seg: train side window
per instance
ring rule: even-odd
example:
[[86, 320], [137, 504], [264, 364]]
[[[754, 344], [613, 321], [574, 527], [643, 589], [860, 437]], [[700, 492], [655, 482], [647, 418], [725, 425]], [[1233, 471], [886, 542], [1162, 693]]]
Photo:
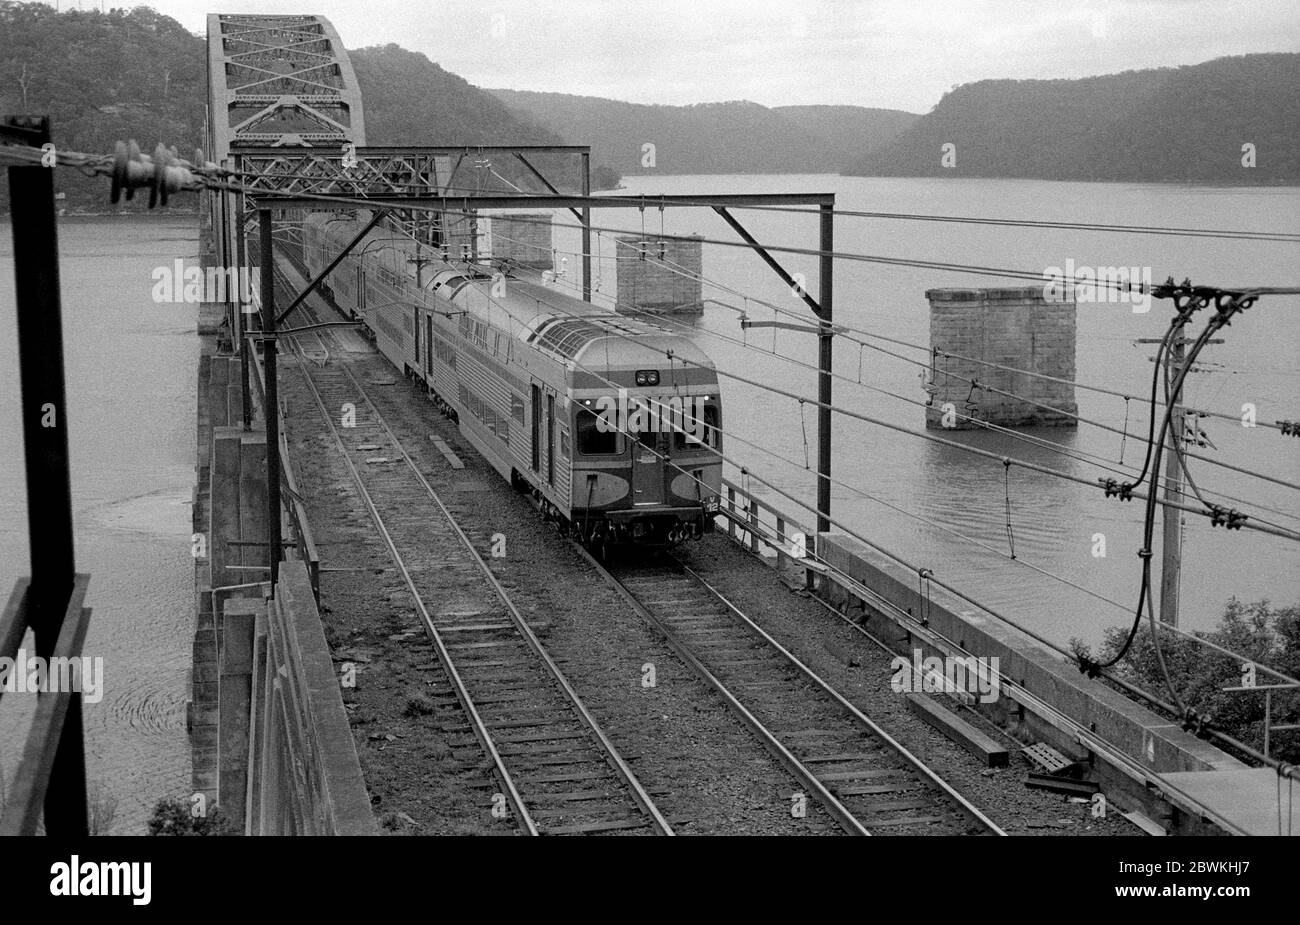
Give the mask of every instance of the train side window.
[[622, 451], [621, 436], [615, 431], [603, 431], [598, 428], [599, 418], [595, 413], [584, 408], [578, 410], [575, 421], [577, 451], [584, 456], [603, 455], [617, 455]]

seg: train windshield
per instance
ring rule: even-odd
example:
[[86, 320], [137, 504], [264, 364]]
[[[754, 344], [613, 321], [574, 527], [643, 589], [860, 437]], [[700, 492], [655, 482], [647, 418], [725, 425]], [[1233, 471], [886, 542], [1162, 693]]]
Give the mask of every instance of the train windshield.
[[[703, 416], [701, 420], [688, 413], [683, 418], [681, 429], [675, 430], [674, 437], [674, 447], [679, 450], [686, 449], [697, 449], [703, 446], [717, 449], [720, 424], [718, 405], [707, 400], [703, 406]], [[694, 407], [688, 405], [693, 412]]]
[[579, 408], [576, 418], [576, 441], [578, 453], [588, 456], [597, 455], [616, 455], [621, 452], [622, 446], [621, 434], [614, 430], [603, 430], [599, 427], [600, 419], [591, 409]]

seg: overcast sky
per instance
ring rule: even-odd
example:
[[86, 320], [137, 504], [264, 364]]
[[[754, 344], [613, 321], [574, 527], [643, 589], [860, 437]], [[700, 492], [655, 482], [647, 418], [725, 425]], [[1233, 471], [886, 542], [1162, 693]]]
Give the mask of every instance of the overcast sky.
[[[273, 0], [226, 3], [219, 0], [153, 0], [150, 5], [203, 34], [207, 12], [307, 12], [328, 15], [348, 48], [393, 42], [418, 51], [476, 85], [600, 96], [636, 102], [673, 104], [746, 99], [769, 105], [836, 103], [928, 111], [951, 86], [981, 79], [1074, 77], [1194, 63], [1225, 55], [1300, 50], [1300, 0], [781, 0], [458, 0]], [[59, 0], [64, 9], [78, 0]], [[98, 0], [80, 0], [89, 9]]]

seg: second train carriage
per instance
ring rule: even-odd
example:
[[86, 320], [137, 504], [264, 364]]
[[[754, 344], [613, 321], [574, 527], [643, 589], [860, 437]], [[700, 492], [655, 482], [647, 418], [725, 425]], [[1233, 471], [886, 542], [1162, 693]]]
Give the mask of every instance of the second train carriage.
[[[630, 319], [518, 276], [492, 273], [471, 262], [419, 261], [411, 239], [377, 226], [324, 280], [342, 309], [362, 318], [389, 362], [424, 382], [434, 398], [454, 414], [464, 435], [507, 480], [531, 492], [544, 512], [561, 520], [589, 545], [672, 543], [704, 532], [707, 517], [717, 510], [721, 479], [721, 399], [716, 371], [706, 354], [690, 341], [653, 324]], [[314, 212], [303, 221], [303, 257], [308, 270], [316, 275], [356, 235], [366, 218]]]

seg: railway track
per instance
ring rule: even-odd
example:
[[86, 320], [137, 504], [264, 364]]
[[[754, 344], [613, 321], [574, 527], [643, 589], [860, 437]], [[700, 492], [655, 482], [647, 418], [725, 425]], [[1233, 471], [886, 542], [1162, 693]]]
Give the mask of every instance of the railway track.
[[[330, 363], [302, 362], [298, 368], [370, 515], [408, 589], [426, 633], [467, 720], [473, 738], [449, 743], [456, 749], [477, 744], [490, 761], [502, 792], [493, 804], [504, 805], [525, 834], [579, 834], [609, 832], [672, 834], [671, 826], [539, 640], [533, 628], [388, 425], [345, 360]], [[350, 403], [355, 410], [355, 426], [340, 426], [340, 410]]]
[[[629, 829], [672, 832], [669, 826], [544, 650], [529, 626], [345, 364], [314, 361], [300, 366], [368, 509], [415, 599], [420, 616], [484, 751], [488, 754], [524, 831], [557, 833]], [[606, 568], [575, 543], [588, 562], [660, 633], [688, 667], [715, 690], [804, 789], [847, 832], [854, 834], [1006, 834], [991, 820], [791, 654], [691, 569], [667, 554], [648, 566]], [[467, 607], [463, 594], [451, 610], [431, 611], [424, 601], [435, 597], [439, 573], [445, 580], [452, 570], [476, 569], [493, 594]], [[340, 430], [327, 409], [355, 404], [357, 427]], [[593, 809], [599, 799], [602, 812], [563, 817], [567, 800]], [[458, 542], [471, 561], [453, 565], [447, 551]], [[549, 703], [541, 691], [560, 688], [569, 703]], [[388, 462], [365, 462], [379, 453], [397, 453]], [[437, 517], [415, 514], [434, 507]], [[318, 340], [329, 355], [326, 335]]]
[[846, 832], [859, 835], [912, 834], [1006, 834], [993, 821], [781, 645], [697, 573], [667, 552], [637, 567], [602, 565], [578, 546], [585, 558], [665, 639], [671, 648], [727, 703], [806, 790], [805, 799], [818, 801]]

